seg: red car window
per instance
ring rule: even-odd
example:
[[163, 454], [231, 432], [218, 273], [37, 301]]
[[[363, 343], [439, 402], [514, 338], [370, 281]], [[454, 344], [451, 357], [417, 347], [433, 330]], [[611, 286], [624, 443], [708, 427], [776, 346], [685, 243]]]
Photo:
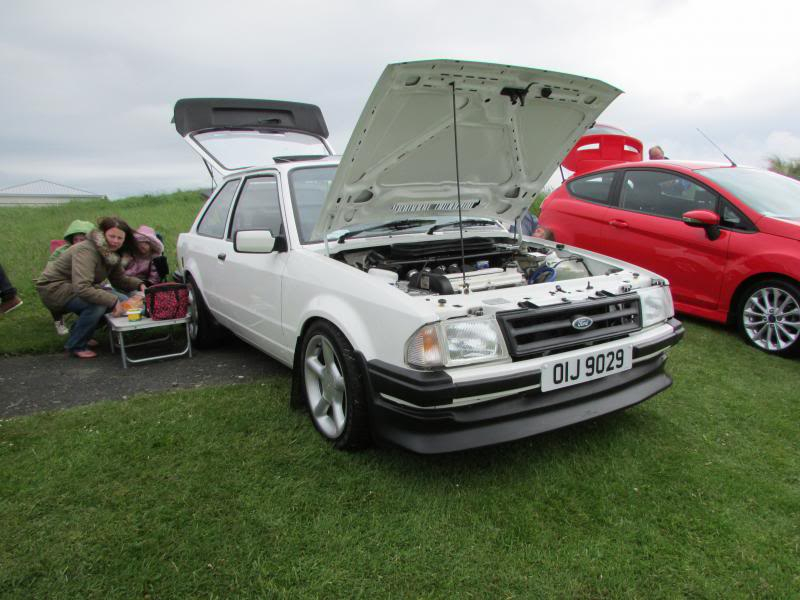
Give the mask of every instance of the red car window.
[[658, 216], [680, 219], [686, 211], [702, 209], [715, 211], [717, 207], [717, 195], [689, 179], [671, 172], [638, 170], [626, 172], [621, 189], [621, 208]]
[[616, 172], [612, 171], [591, 175], [574, 180], [568, 184], [569, 191], [576, 197], [587, 200], [604, 204], [611, 204], [611, 191], [614, 178]]

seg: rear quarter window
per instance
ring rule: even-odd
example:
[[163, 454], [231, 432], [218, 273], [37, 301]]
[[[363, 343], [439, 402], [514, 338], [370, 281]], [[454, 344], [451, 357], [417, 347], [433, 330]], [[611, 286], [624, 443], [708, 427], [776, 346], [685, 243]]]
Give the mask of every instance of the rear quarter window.
[[757, 231], [752, 222], [737, 209], [727, 202], [723, 200], [720, 209], [720, 226], [731, 229], [750, 232]]
[[612, 186], [616, 172], [605, 172], [597, 174], [590, 175], [571, 181], [567, 186], [568, 191], [575, 197], [603, 204], [611, 204], [611, 192]]

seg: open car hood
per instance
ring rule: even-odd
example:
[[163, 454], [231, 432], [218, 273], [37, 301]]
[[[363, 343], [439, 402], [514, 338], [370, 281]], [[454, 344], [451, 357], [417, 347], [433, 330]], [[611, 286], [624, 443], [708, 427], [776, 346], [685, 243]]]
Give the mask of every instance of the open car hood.
[[458, 154], [458, 165], [462, 214], [464, 218], [496, 218], [510, 224], [526, 210], [564, 156], [620, 91], [598, 80], [530, 68], [450, 60], [435, 60], [387, 65], [363, 111], [341, 161], [313, 235], [316, 240], [333, 231], [403, 218], [458, 217], [458, 198], [454, 136], [454, 101]]
[[317, 106], [303, 103], [282, 101], [227, 98], [189, 98], [180, 100], [175, 104], [173, 122], [178, 132], [203, 159], [224, 177], [243, 169], [264, 166], [300, 156], [316, 157], [330, 155], [334, 153], [327, 142], [328, 130], [321, 111]]

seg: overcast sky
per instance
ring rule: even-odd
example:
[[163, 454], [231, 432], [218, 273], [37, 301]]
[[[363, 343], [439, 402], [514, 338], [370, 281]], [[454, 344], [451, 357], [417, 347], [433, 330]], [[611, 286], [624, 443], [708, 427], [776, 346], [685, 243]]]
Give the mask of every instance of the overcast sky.
[[114, 197], [209, 186], [209, 178], [202, 163], [170, 124], [174, 102], [181, 97], [234, 97], [296, 100], [320, 105], [329, 126], [333, 147], [342, 152], [368, 95], [386, 63], [436, 58], [488, 61], [555, 70], [601, 79], [625, 91], [599, 119], [627, 130], [649, 146], [658, 142], [671, 158], [722, 159], [696, 131], [699, 126], [739, 163], [763, 166], [769, 154], [800, 158], [800, 53], [797, 49], [800, 1], [703, 1], [685, 0], [589, 2], [387, 0], [383, 2], [234, 0], [222, 1], [4, 0], [0, 25], [0, 115], [0, 188], [43, 179]]

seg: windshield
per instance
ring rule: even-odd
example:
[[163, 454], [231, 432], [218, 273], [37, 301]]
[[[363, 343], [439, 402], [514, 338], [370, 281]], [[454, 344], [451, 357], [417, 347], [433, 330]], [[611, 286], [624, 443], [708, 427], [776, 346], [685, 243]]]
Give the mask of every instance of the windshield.
[[191, 137], [224, 168], [233, 170], [272, 164], [275, 157], [290, 156], [313, 156], [328, 155], [328, 151], [320, 140], [312, 136], [293, 132], [284, 132], [234, 131], [227, 130], [223, 131], [200, 133]]
[[743, 202], [753, 209], [762, 214], [769, 217], [796, 219], [800, 218], [800, 182], [791, 178], [764, 170], [738, 167], [723, 167], [698, 170], [704, 176], [727, 189]]

